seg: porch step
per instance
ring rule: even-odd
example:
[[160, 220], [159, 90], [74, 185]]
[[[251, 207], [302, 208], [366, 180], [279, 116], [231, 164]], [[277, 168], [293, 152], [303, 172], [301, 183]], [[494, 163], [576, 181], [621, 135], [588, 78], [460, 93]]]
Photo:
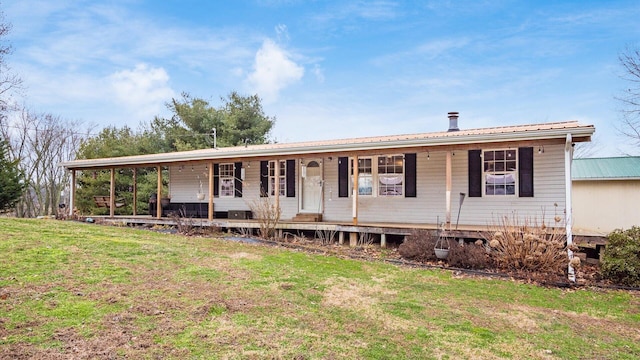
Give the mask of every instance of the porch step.
[[322, 214], [308, 213], [299, 213], [291, 219], [293, 220], [291, 221], [302, 222], [321, 222], [322, 220]]

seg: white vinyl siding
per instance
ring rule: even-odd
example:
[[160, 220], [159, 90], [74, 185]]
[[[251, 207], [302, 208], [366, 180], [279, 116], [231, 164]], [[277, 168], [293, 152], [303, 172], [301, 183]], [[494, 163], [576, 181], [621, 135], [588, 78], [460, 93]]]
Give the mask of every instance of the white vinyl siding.
[[[460, 209], [459, 225], [487, 226], [498, 221], [504, 216], [519, 216], [549, 223], [556, 216], [564, 217], [565, 202], [564, 163], [564, 145], [545, 145], [545, 153], [533, 152], [535, 196], [527, 198], [512, 196], [485, 196], [474, 198], [468, 196], [468, 154], [466, 150], [454, 151], [452, 163], [451, 220], [455, 227], [460, 201], [460, 192], [467, 195]], [[445, 192], [446, 153], [442, 151], [418, 152], [416, 158], [417, 174], [416, 185], [417, 197], [409, 198], [402, 196], [358, 196], [358, 219], [360, 224], [371, 223], [426, 224], [434, 225], [445, 220], [446, 213]], [[324, 208], [323, 217], [324, 221], [350, 223], [352, 219], [352, 197], [340, 198], [338, 192], [338, 156], [322, 158], [324, 182], [323, 194]], [[194, 166], [193, 172], [188, 165], [180, 172], [177, 165], [170, 168], [170, 189], [173, 202], [196, 202], [199, 185], [198, 175], [202, 179], [206, 196], [202, 203], [208, 202], [208, 174], [204, 164]], [[243, 162], [246, 174], [243, 183], [243, 198], [225, 197], [214, 198], [215, 211], [249, 210], [252, 203], [260, 200], [260, 186], [259, 161]], [[300, 172], [296, 168], [296, 197], [279, 196], [283, 220], [288, 221], [298, 213]]]

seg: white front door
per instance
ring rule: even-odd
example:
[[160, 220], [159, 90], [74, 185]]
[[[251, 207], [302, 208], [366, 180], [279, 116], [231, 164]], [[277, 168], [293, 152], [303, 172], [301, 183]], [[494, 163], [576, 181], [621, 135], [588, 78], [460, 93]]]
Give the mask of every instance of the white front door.
[[306, 163], [306, 165], [301, 165], [301, 172], [300, 170], [302, 187], [301, 196], [301, 212], [314, 213], [322, 213], [322, 199], [323, 189], [322, 166], [321, 160], [311, 160]]

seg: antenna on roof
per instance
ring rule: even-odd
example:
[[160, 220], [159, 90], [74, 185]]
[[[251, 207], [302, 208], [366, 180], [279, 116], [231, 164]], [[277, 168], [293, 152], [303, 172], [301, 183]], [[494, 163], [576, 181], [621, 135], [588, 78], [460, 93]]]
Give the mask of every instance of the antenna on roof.
[[207, 139], [210, 144], [212, 144], [214, 149], [217, 149], [217, 132], [216, 128], [213, 128], [212, 131]]

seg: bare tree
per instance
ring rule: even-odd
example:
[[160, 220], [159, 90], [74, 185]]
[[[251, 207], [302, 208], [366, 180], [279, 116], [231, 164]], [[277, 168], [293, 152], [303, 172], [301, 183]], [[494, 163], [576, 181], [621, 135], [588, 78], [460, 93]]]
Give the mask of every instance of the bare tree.
[[32, 217], [42, 215], [54, 215], [60, 202], [61, 192], [68, 186], [69, 174], [59, 166], [60, 162], [73, 160], [82, 141], [88, 137], [88, 131], [80, 132], [82, 123], [78, 121], [69, 121], [50, 114], [34, 114], [23, 108], [17, 115], [13, 121], [6, 121], [0, 124], [0, 130], [4, 138], [9, 140], [10, 153], [13, 159], [19, 161], [21, 171], [25, 174], [27, 182], [27, 191], [16, 206], [16, 215], [20, 217]]
[[628, 87], [623, 92], [621, 96], [615, 97], [623, 104], [622, 115], [622, 126], [620, 129], [621, 133], [629, 138], [636, 144], [640, 146], [640, 48], [632, 48], [628, 47], [625, 52], [621, 53], [618, 58], [624, 72], [621, 77], [628, 82]]
[[588, 158], [592, 157], [597, 153], [600, 148], [599, 144], [595, 139], [590, 142], [584, 142], [576, 143], [574, 149], [573, 158]]
[[4, 13], [0, 10], [0, 121], [6, 117], [6, 113], [14, 106], [14, 102], [12, 96], [14, 92], [22, 88], [22, 82], [21, 78], [12, 72], [6, 61], [6, 56], [12, 54], [12, 46], [5, 40], [12, 28], [11, 24], [5, 21]]

